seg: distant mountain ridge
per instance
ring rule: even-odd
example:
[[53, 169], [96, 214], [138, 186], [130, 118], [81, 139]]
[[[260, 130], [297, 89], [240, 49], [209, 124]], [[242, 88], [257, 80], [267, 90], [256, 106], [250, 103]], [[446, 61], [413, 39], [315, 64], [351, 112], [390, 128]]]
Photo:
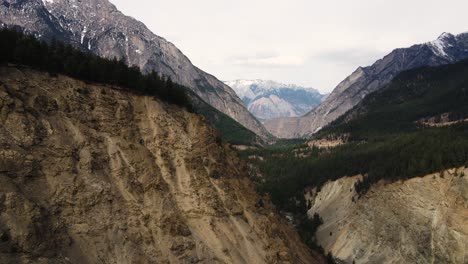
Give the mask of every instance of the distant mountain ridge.
[[13, 0], [5, 0], [0, 3], [0, 25], [14, 26], [44, 39], [57, 39], [69, 43], [103, 57], [123, 59], [128, 65], [136, 65], [145, 72], [155, 71], [169, 77], [175, 82], [190, 88], [206, 102], [218, 110], [226, 114], [261, 137], [266, 139], [270, 136], [262, 124], [251, 115], [237, 96], [234, 91], [213, 76], [195, 67], [185, 55], [173, 44], [154, 34], [142, 23], [121, 13], [113, 4], [106, 0], [29, 0], [25, 1]]
[[232, 88], [243, 101], [250, 112], [260, 120], [267, 120], [282, 117], [297, 117], [305, 114], [320, 104], [324, 96], [314, 89], [299, 86], [292, 84], [285, 84], [269, 80], [239, 80], [224, 82]]
[[406, 48], [395, 49], [383, 58], [375, 62], [372, 66], [364, 67], [360, 67], [353, 73], [339, 84], [327, 98], [316, 108], [305, 116], [297, 118], [281, 118], [270, 120], [265, 123], [266, 128], [273, 134], [278, 137], [289, 138], [308, 136], [315, 133], [344, 114], [358, 103], [369, 94], [381, 89], [387, 85], [397, 74], [403, 71], [424, 66], [435, 66], [458, 62], [459, 61], [468, 58], [468, 33], [463, 33], [458, 35], [454, 35], [449, 33], [444, 33], [434, 41], [416, 45]]

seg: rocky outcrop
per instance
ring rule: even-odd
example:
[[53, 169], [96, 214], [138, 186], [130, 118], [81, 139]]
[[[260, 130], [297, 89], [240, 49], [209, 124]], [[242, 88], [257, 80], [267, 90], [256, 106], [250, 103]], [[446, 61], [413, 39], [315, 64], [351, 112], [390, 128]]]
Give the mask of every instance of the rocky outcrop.
[[353, 73], [338, 85], [328, 97], [315, 109], [302, 117], [290, 118], [284, 118], [269, 120], [263, 125], [275, 136], [284, 138], [303, 137], [315, 133], [344, 114], [358, 104], [365, 97], [369, 94], [381, 89], [391, 82], [394, 77], [403, 71], [424, 66], [434, 66], [452, 63], [468, 58], [468, 33], [461, 34], [456, 36], [450, 34], [444, 33], [436, 40], [428, 43], [416, 45], [408, 48], [396, 49], [382, 59], [379, 60], [371, 66], [364, 68], [360, 67]]
[[30, 0], [25, 1], [13, 0], [7, 0], [0, 4], [0, 23], [11, 26], [17, 26], [39, 37], [47, 39], [55, 38], [69, 43], [103, 57], [123, 59], [128, 65], [136, 65], [146, 72], [155, 71], [171, 78], [176, 82], [190, 88], [206, 102], [232, 118], [264, 139], [270, 136], [264, 127], [248, 111], [232, 89], [211, 75], [204, 72], [193, 65], [190, 61], [176, 46], [151, 32], [144, 24], [123, 14], [112, 4], [106, 0], [56, 0], [52, 1]]
[[468, 169], [454, 169], [443, 172], [389, 184], [381, 183], [371, 187], [367, 194], [359, 198], [354, 189], [354, 183], [361, 177], [349, 177], [328, 183], [311, 199], [312, 208], [308, 211], [310, 217], [316, 212], [323, 218], [324, 224], [319, 227], [316, 236], [319, 243], [336, 257], [347, 263], [383, 263], [467, 263], [468, 257]]
[[197, 116], [149, 97], [132, 95], [125, 91], [74, 80], [63, 76], [54, 77], [24, 68], [0, 67], [0, 263], [320, 263], [300, 241], [294, 229], [274, 213], [271, 203], [256, 193], [253, 185], [244, 174], [243, 165], [229, 146], [217, 144], [214, 132]]

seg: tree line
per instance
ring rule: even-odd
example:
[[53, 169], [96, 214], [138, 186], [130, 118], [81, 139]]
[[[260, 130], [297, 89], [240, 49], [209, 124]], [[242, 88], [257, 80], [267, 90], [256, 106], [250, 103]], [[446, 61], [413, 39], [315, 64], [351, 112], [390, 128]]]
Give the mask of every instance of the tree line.
[[130, 91], [138, 94], [154, 96], [165, 102], [182, 106], [191, 111], [191, 103], [185, 87], [176, 84], [169, 78], [164, 77], [154, 71], [144, 75], [137, 66], [127, 66], [123, 59], [106, 59], [77, 49], [70, 45], [54, 40], [47, 42], [38, 40], [34, 36], [25, 34], [16, 30], [5, 28], [0, 29], [0, 64], [10, 63], [15, 64], [29, 66], [39, 70], [48, 72], [52, 76], [62, 74], [85, 81], [94, 82], [125, 88]]
[[384, 140], [377, 142], [354, 142], [343, 145], [330, 150], [319, 150], [315, 148], [308, 150], [307, 155], [302, 157], [295, 154], [296, 148], [292, 147], [279, 150], [266, 149], [248, 150], [240, 154], [245, 158], [256, 156], [262, 158], [248, 159], [259, 171], [262, 176], [255, 181], [259, 184], [260, 191], [268, 193], [275, 204], [282, 210], [293, 212], [299, 212], [306, 207], [303, 198], [305, 187], [312, 186], [319, 187], [330, 180], [336, 180], [342, 177], [361, 174], [365, 176], [363, 181], [356, 186], [356, 192], [363, 194], [373, 184], [381, 180], [391, 182], [420, 176], [459, 166], [468, 166], [468, 123], [462, 123], [448, 127], [432, 128], [426, 128], [411, 132], [389, 136]]
[[392, 181], [420, 176], [463, 165], [468, 166], [468, 123], [464, 122], [444, 127], [428, 127], [419, 121], [431, 118], [436, 119], [442, 115], [448, 116], [448, 121], [462, 120], [468, 117], [468, 60], [457, 63], [435, 67], [425, 67], [404, 72], [397, 76], [387, 87], [366, 97], [359, 105], [314, 136], [315, 139], [328, 139], [346, 137], [347, 144], [331, 149], [319, 151], [311, 149], [301, 158], [294, 153], [305, 147], [299, 145], [279, 148], [275, 146], [265, 149], [245, 151], [242, 156], [260, 156], [264, 159], [250, 160], [259, 170], [263, 178], [258, 180], [260, 189], [270, 194], [273, 200], [280, 208], [290, 211], [298, 211], [295, 205], [303, 206], [298, 200], [302, 195], [302, 190], [309, 185], [319, 187], [327, 181], [359, 174], [365, 175], [363, 181], [356, 184], [356, 191], [362, 195], [375, 183], [381, 180]]

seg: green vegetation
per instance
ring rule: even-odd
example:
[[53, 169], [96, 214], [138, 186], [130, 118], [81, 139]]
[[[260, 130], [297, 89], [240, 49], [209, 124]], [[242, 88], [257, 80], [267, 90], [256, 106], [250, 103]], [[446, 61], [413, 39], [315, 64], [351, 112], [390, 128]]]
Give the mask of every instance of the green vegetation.
[[[315, 233], [322, 220], [317, 215], [308, 220], [305, 211], [311, 207], [304, 199], [304, 190], [308, 187], [320, 187], [328, 181], [359, 174], [364, 175], [364, 180], [355, 184], [357, 194], [362, 195], [375, 183], [381, 180], [389, 182], [421, 176], [460, 166], [468, 166], [468, 122], [463, 122], [468, 116], [468, 60], [457, 64], [431, 68], [423, 68], [402, 73], [386, 88], [367, 97], [355, 108], [326, 128], [313, 138], [323, 140], [346, 139], [346, 144], [332, 148], [309, 147], [304, 141], [284, 141], [263, 149], [251, 149], [240, 152], [240, 156], [253, 165], [253, 178], [261, 192], [268, 193], [279, 210], [294, 213], [298, 223], [296, 226], [304, 242], [311, 248], [323, 254], [328, 263], [336, 263], [330, 252], [326, 255], [322, 248], [316, 244]], [[457, 123], [443, 124], [439, 127], [426, 125], [423, 121], [436, 123], [452, 121], [462, 121]]]
[[249, 145], [247, 146], [263, 144], [262, 139], [257, 136], [257, 135], [240, 124], [230, 117], [223, 113], [219, 111], [210, 105], [206, 103], [194, 93], [191, 91], [192, 100], [192, 104], [195, 112], [205, 117], [208, 123], [212, 124], [212, 126], [216, 128], [221, 137], [228, 142], [235, 145]]
[[25, 35], [17, 31], [6, 29], [0, 29], [0, 63], [11, 63], [29, 66], [40, 70], [49, 72], [52, 76], [62, 74], [86, 81], [102, 83], [123, 87], [134, 93], [155, 96], [163, 101], [191, 109], [191, 105], [184, 88], [172, 82], [170, 78], [165, 78], [154, 72], [144, 75], [140, 71], [138, 67], [134, 66], [129, 67], [121, 60], [108, 60], [76, 49], [71, 46], [55, 41], [48, 43], [38, 40], [32, 36]]
[[301, 230], [300, 234], [301, 238], [305, 243], [306, 245], [315, 250], [323, 254], [324, 254], [324, 249], [319, 245], [317, 243], [316, 239], [315, 234], [319, 226], [323, 224], [323, 220], [316, 212], [313, 217], [310, 219], [307, 217], [302, 217], [300, 220], [299, 224], [297, 226], [298, 229]]
[[57, 41], [46, 42], [38, 40], [32, 36], [25, 35], [17, 31], [4, 28], [0, 30], [0, 64], [9, 63], [28, 66], [39, 70], [48, 72], [51, 76], [62, 74], [89, 82], [95, 82], [125, 88], [129, 91], [137, 94], [153, 96], [165, 102], [178, 105], [205, 117], [210, 125], [219, 131], [221, 138], [232, 144], [252, 145], [261, 142], [254, 133], [244, 127], [228, 116], [209, 105], [189, 89], [172, 82], [170, 78], [166, 78], [155, 72], [143, 75], [137, 66], [127, 66], [124, 61], [115, 59], [111, 60], [102, 58], [79, 50]]
[[345, 176], [350, 176], [360, 174], [366, 175], [365, 183], [358, 185], [356, 190], [360, 193], [364, 193], [370, 185], [382, 179], [393, 181], [419, 176], [458, 166], [468, 165], [468, 124], [463, 123], [443, 128], [427, 128], [405, 134], [389, 137], [379, 142], [360, 143], [354, 142], [329, 150], [310, 149], [302, 153], [307, 155], [307, 157], [298, 156], [296, 150], [301, 148], [250, 150], [243, 152], [242, 157], [256, 155], [263, 158], [252, 160], [263, 176], [256, 181], [260, 183], [260, 190], [270, 194], [272, 200], [280, 209], [293, 212], [299, 212], [305, 207], [303, 199], [303, 189], [307, 186], [320, 186], [329, 180], [335, 180]]
[[417, 69], [400, 74], [386, 89], [369, 96], [359, 105], [315, 137], [321, 139], [348, 138], [347, 144], [330, 149], [308, 148], [304, 145], [273, 147], [265, 149], [243, 151], [241, 155], [249, 160], [258, 170], [260, 176], [254, 177], [261, 191], [268, 193], [279, 209], [292, 212], [301, 212], [305, 206], [303, 191], [306, 186], [315, 186], [320, 188], [326, 181], [359, 174], [365, 175], [363, 182], [356, 184], [357, 193], [364, 194], [371, 185], [381, 180], [389, 182], [420, 176], [459, 166], [468, 166], [468, 122], [462, 122], [448, 126], [436, 127], [424, 126], [418, 121], [445, 114], [449, 120], [458, 120], [468, 118], [468, 60], [460, 63], [438, 67]]
[[468, 60], [459, 63], [435, 67], [427, 67], [404, 72], [397, 76], [387, 88], [369, 95], [356, 107], [320, 132], [316, 137], [326, 137], [332, 134], [349, 134], [353, 141], [368, 140], [380, 140], [385, 136], [414, 131], [420, 128], [421, 124], [415, 122], [425, 118], [433, 117], [437, 120], [443, 114], [448, 114], [448, 121], [463, 119], [468, 116]]
[[332, 252], [328, 252], [328, 255], [327, 253], [326, 258], [327, 264], [334, 264], [336, 263], [331, 253]]

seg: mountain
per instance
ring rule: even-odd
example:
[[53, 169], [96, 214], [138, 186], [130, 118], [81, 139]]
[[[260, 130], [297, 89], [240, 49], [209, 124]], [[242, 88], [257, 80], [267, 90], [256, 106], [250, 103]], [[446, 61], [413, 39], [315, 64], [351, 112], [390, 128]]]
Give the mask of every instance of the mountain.
[[396, 76], [388, 86], [367, 96], [353, 108], [316, 134], [315, 138], [325, 137], [331, 134], [344, 135], [354, 140], [372, 141], [378, 138], [383, 138], [388, 135], [411, 132], [417, 130], [426, 125], [435, 127], [447, 125], [465, 120], [468, 116], [468, 93], [467, 89], [468, 79], [468, 60], [464, 60], [454, 64], [450, 64], [433, 67], [424, 67], [405, 71]]
[[247, 157], [262, 156], [261, 165], [264, 170], [280, 179], [271, 179], [268, 187], [277, 192], [269, 195], [287, 205], [296, 190], [300, 193], [308, 185], [319, 187], [328, 181], [347, 176], [361, 174], [366, 176], [365, 184], [358, 186], [359, 193], [365, 193], [367, 186], [383, 181], [387, 183], [433, 173], [448, 168], [453, 168], [468, 165], [468, 94], [468, 59], [457, 63], [433, 67], [426, 67], [409, 70], [398, 74], [386, 88], [370, 94], [351, 110], [314, 135], [307, 143], [294, 146], [295, 150], [279, 147], [273, 151], [253, 151]]
[[276, 136], [285, 138], [302, 137], [315, 133], [345, 113], [360, 102], [367, 95], [383, 88], [399, 73], [403, 71], [424, 66], [434, 66], [457, 62], [468, 57], [468, 33], [460, 34], [456, 36], [448, 33], [443, 33], [437, 40], [422, 44], [415, 45], [411, 47], [397, 49], [376, 62], [371, 66], [364, 68], [360, 67], [353, 73], [338, 85], [328, 97], [316, 108], [303, 117], [295, 118], [282, 118], [266, 121], [265, 125], [270, 132]]
[[348, 177], [327, 183], [318, 190], [316, 195], [312, 195], [309, 202], [312, 206], [308, 213], [311, 217], [315, 214], [319, 214], [323, 220], [324, 224], [318, 228], [316, 235], [317, 242], [328, 252], [345, 263], [378, 263], [442, 263], [465, 264], [468, 256], [466, 249], [468, 237], [468, 228], [466, 224], [466, 219], [468, 211], [465, 205], [468, 201], [467, 191], [468, 185], [468, 169], [460, 168], [430, 174], [408, 180], [391, 183], [381, 183], [371, 187], [368, 193], [358, 199], [353, 187], [362, 176]]
[[284, 84], [272, 81], [260, 80], [237, 80], [224, 83], [231, 87], [243, 101], [251, 113], [260, 120], [267, 120], [282, 117], [297, 117], [305, 114], [314, 108], [319, 105], [324, 96], [314, 89], [302, 87], [290, 84]]
[[[432, 262], [443, 263], [465, 263], [468, 255], [465, 249], [468, 236], [468, 228], [466, 224], [468, 196], [468, 107], [468, 60], [453, 64], [415, 69], [398, 74], [386, 89], [372, 93], [352, 109], [315, 135], [320, 138], [335, 138], [346, 134], [349, 141], [361, 142], [360, 149], [356, 147], [349, 157], [340, 154], [340, 159], [349, 162], [336, 162], [329, 168], [334, 170], [343, 166], [351, 167], [357, 162], [361, 176], [345, 177], [325, 183], [315, 195], [311, 194], [309, 216], [319, 213], [326, 224], [317, 229], [317, 242], [340, 259], [355, 259], [357, 263], [363, 262], [396, 263]], [[405, 250], [400, 250], [400, 243], [404, 244]], [[348, 171], [341, 175], [354, 175]], [[395, 244], [395, 238], [402, 242]], [[452, 236], [455, 229], [458, 235]], [[353, 162], [349, 163], [351, 155]]]
[[0, 2], [0, 21], [1, 25], [14, 26], [44, 39], [56, 39], [64, 41], [103, 57], [123, 59], [128, 65], [135, 65], [139, 67], [145, 72], [155, 71], [169, 77], [175, 82], [190, 88], [205, 101], [218, 110], [226, 114], [261, 137], [266, 139], [270, 135], [263, 126], [250, 114], [234, 91], [213, 76], [204, 72], [193, 65], [187, 57], [173, 44], [154, 34], [142, 23], [121, 13], [113, 4], [106, 0], [8, 0]]
[[247, 168], [230, 147], [217, 141], [215, 132], [199, 116], [150, 96], [138, 95], [122, 88], [112, 88], [108, 85], [94, 84], [59, 75], [36, 71], [26, 67], [0, 66], [0, 263], [322, 263], [320, 257], [312, 255], [292, 226], [278, 214], [268, 199], [256, 193], [255, 187], [248, 177]]
[[318, 224], [307, 223], [298, 227], [301, 234], [313, 234], [311, 241], [316, 243], [343, 263], [465, 263], [468, 256], [466, 249], [468, 230], [465, 219], [468, 215], [468, 105], [468, 59], [456, 63], [431, 67], [427, 66], [398, 73], [386, 87], [370, 94], [349, 111], [307, 140], [283, 140], [282, 144], [263, 149], [247, 150], [242, 154], [249, 162], [260, 182], [260, 189], [268, 193], [277, 207], [289, 211], [300, 211], [307, 207], [309, 220], [319, 219]]

